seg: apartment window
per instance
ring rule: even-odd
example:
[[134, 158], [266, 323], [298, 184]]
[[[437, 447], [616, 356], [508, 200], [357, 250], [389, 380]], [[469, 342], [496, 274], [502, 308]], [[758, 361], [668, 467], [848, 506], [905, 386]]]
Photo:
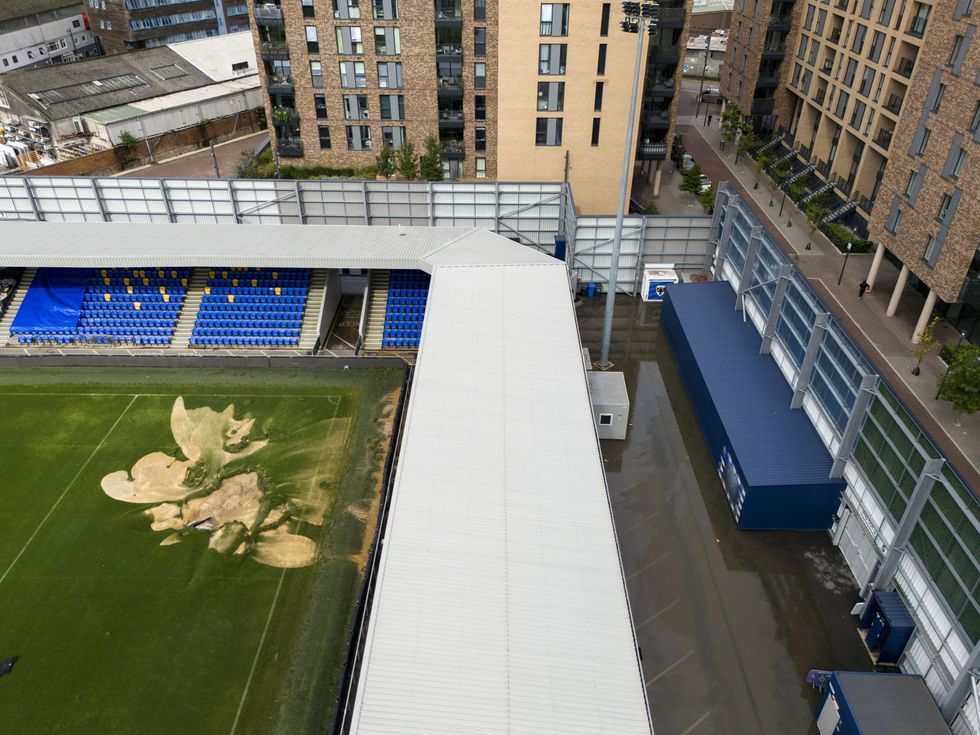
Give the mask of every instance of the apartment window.
[[345, 120], [359, 120], [368, 119], [369, 116], [367, 95], [354, 95], [348, 94], [343, 96]]
[[321, 62], [317, 61], [309, 61], [312, 84], [312, 88], [323, 88], [324, 85]]
[[932, 267], [937, 259], [940, 247], [940, 243], [934, 236], [930, 235], [927, 238], [927, 242], [922, 256], [924, 261]]
[[537, 86], [537, 110], [553, 112], [563, 110], [563, 105], [565, 86], [565, 82], [539, 82]]
[[560, 146], [562, 141], [562, 118], [537, 118], [536, 125], [536, 135], [535, 142], [537, 146]]
[[315, 26], [305, 26], [306, 42], [308, 53], [319, 53], [319, 48], [317, 30]]
[[608, 36], [609, 26], [611, 7], [611, 3], [603, 3], [601, 11], [600, 32], [600, 36], [604, 37]]
[[824, 31], [827, 15], [826, 10], [820, 9], [818, 12], [818, 17], [817, 24], [814, 31], [817, 36], [822, 36]]
[[938, 86], [937, 90], [932, 107], [931, 108], [931, 112], [937, 112], [940, 108], [940, 106], [946, 90], [946, 85], [941, 83]]
[[954, 19], [958, 19], [963, 16], [971, 16], [975, 5], [975, 0], [960, 0], [956, 14], [954, 14]]
[[540, 36], [568, 36], [568, 26], [569, 4], [565, 3], [558, 4], [554, 3], [543, 3], [540, 8]]
[[956, 66], [958, 60], [963, 49], [964, 41], [964, 37], [961, 35], [955, 35], [954, 42], [946, 65], [952, 67]]
[[314, 104], [316, 116], [317, 119], [326, 119], [328, 118], [325, 94], [314, 94]]
[[924, 155], [931, 135], [931, 130], [928, 128], [924, 128], [924, 130], [917, 153], [917, 155]]
[[346, 61], [339, 62], [340, 78], [340, 86], [346, 88], [366, 88], [367, 84], [366, 82], [365, 65], [363, 62], [355, 62]]
[[375, 27], [374, 32], [376, 51], [376, 55], [400, 55], [400, 29], [396, 27]]
[[866, 104], [862, 101], [858, 100], [855, 104], [850, 121], [851, 126], [859, 130], [863, 122], [865, 112], [866, 108]]
[[597, 82], [595, 87], [594, 106], [594, 111], [598, 112], [602, 110], [602, 106], [604, 87], [604, 82]]
[[388, 121], [399, 121], [405, 119], [404, 97], [402, 95], [388, 94], [384, 94], [380, 96], [380, 105], [381, 119]]
[[849, 88], [852, 86], [857, 67], [857, 61], [854, 59], [849, 59], [846, 69], [843, 82], [844, 86]]
[[486, 0], [474, 0], [474, 20], [481, 21], [486, 20]]
[[474, 63], [474, 89], [486, 89], [486, 63], [480, 62]]
[[941, 201], [937, 218], [940, 222], [944, 221], [948, 213], [952, 199], [950, 195], [944, 193]]
[[800, 64], [796, 63], [794, 66], [794, 71], [791, 80], [790, 85], [796, 87], [800, 79], [803, 70]]
[[811, 44], [810, 52], [808, 62], [816, 67], [817, 62], [817, 58], [819, 51], [820, 47], [820, 43], [814, 39]]
[[485, 179], [487, 174], [486, 173], [486, 158], [475, 158], [476, 168], [476, 179]]
[[474, 56], [486, 56], [486, 50], [487, 32], [485, 27], [474, 28]]
[[377, 62], [378, 86], [383, 89], [403, 89], [403, 81], [402, 66], [401, 62]]
[[360, 0], [332, 0], [333, 8], [333, 15], [335, 19], [360, 19]]
[[931, 6], [916, 1], [915, 6], [915, 13], [908, 30], [910, 34], [920, 37], [924, 35], [929, 16], [931, 12]]
[[971, 132], [977, 132], [980, 128], [980, 101], [978, 101], [970, 124], [970, 128], [969, 128]]
[[917, 172], [913, 170], [914, 171], [910, 171], [909, 175], [905, 189], [905, 197], [912, 197], [914, 192], [917, 175]]
[[873, 35], [868, 57], [873, 62], [878, 62], [884, 45], [885, 36], [883, 32], [879, 31], [875, 31]]
[[383, 126], [382, 133], [383, 144], [393, 150], [397, 150], [401, 148], [406, 138], [405, 132], [405, 128], [401, 126]]
[[893, 221], [891, 229], [892, 234], [897, 234], [904, 214], [901, 209], [897, 209], [895, 213], [894, 221]]
[[966, 155], [966, 150], [963, 148], [959, 148], [951, 171], [951, 177], [955, 179], [960, 176], [965, 162]]
[[398, 9], [397, 0], [373, 0], [373, 19], [398, 20]]
[[474, 98], [474, 120], [486, 120], [486, 97], [483, 95], [476, 95]]
[[861, 83], [858, 92], [866, 97], [869, 95], [872, 88], [876, 73], [872, 66], [865, 67]]
[[601, 118], [595, 117], [592, 122], [592, 126], [591, 143], [592, 146], [598, 146], [599, 144], [600, 130]]
[[313, 4], [313, 0], [301, 0], [302, 14], [303, 18], [311, 18], [315, 17], [315, 12]]
[[566, 44], [539, 44], [539, 73], [543, 75], [561, 75], [565, 74], [567, 52], [567, 48]]
[[806, 18], [803, 26], [805, 30], [811, 30], [812, 25], [816, 9], [814, 5], [810, 4], [807, 8]]
[[607, 43], [601, 43], [598, 50], [597, 75], [604, 75], [605, 73], [607, 50]]
[[348, 55], [362, 55], [364, 52], [361, 28], [357, 26], [343, 26], [335, 28], [338, 53]]
[[861, 24], [857, 24], [855, 34], [851, 46], [851, 51], [860, 54], [862, 50], [867, 31], [867, 27]]
[[849, 100], [849, 94], [845, 92], [841, 92], [838, 98], [837, 105], [835, 111], [836, 117], [843, 119], [846, 112], [846, 108]]
[[319, 144], [321, 149], [331, 149], [331, 144], [329, 127], [325, 125], [319, 125], [318, 130]]
[[365, 125], [347, 125], [346, 132], [348, 149], [357, 151], [368, 150], [372, 149], [371, 131], [370, 127]]
[[806, 35], [801, 35], [797, 54], [797, 58], [803, 60], [806, 56], [806, 52], [809, 39]]
[[487, 150], [487, 142], [486, 127], [477, 127], [474, 129], [475, 139], [474, 147], [475, 151], [481, 152]]

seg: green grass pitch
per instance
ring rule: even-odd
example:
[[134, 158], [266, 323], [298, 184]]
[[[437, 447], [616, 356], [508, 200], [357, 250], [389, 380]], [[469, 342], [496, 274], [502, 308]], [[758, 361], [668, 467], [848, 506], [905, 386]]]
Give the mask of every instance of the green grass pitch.
[[[0, 731], [12, 733], [301, 733], [327, 730], [353, 606], [374, 524], [382, 465], [402, 372], [395, 370], [368, 371], [42, 368], [0, 370], [0, 658], [20, 657], [12, 672], [0, 678]], [[228, 479], [255, 472], [262, 497], [249, 520], [228, 524], [234, 543], [215, 550], [216, 525], [240, 510], [205, 506], [212, 529], [152, 529], [147, 509], [162, 503], [120, 502], [101, 488], [102, 479], [115, 471], [130, 470], [144, 456], [158, 451], [177, 461], [190, 461], [171, 429], [171, 412], [179, 395], [190, 412], [205, 406], [219, 412], [234, 404], [234, 419], [254, 418], [248, 437], [225, 437], [223, 460], [200, 458], [183, 481], [200, 484], [203, 498]], [[316, 544], [315, 562], [290, 569], [260, 562], [263, 541], [276, 533], [296, 534], [305, 545]], [[185, 514], [192, 503], [184, 498], [171, 506]], [[255, 452], [243, 451], [257, 442], [268, 442]]]

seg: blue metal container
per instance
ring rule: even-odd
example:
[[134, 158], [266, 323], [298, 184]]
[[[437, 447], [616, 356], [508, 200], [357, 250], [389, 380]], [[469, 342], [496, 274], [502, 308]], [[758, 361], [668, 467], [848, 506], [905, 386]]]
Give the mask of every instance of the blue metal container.
[[735, 294], [726, 282], [711, 282], [668, 285], [660, 321], [713, 460], [739, 529], [828, 530], [845, 483], [830, 477], [832, 458], [803, 411], [790, 409], [792, 392], [772, 358], [759, 352], [760, 336], [735, 308]]

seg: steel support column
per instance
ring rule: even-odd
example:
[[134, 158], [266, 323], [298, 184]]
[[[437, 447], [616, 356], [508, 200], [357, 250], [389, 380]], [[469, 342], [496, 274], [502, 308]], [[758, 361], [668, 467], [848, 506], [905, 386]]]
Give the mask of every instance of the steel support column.
[[363, 209], [363, 219], [365, 225], [372, 225], [371, 220], [369, 200], [369, 195], [366, 180], [361, 185]]
[[[727, 253], [729, 246], [731, 232], [734, 222], [734, 207], [726, 204], [726, 210], [725, 221], [723, 225], [721, 234], [717, 244], [717, 249], [714, 261], [714, 269], [713, 280], [721, 280], [721, 274], [724, 263], [727, 259]], [[711, 254], [707, 258], [709, 272], [710, 270]]]
[[907, 545], [912, 532], [943, 466], [945, 461], [941, 459], [930, 459], [925, 463], [891, 543], [873, 580], [873, 588], [865, 591], [865, 603], [869, 602], [872, 591], [891, 588], [896, 570]]
[[948, 691], [938, 702], [942, 714], [947, 723], [952, 722], [973, 690], [970, 672], [980, 668], [980, 641], [974, 646], [971, 654], [964, 667], [960, 670]]
[[749, 288], [748, 283], [751, 279], [753, 270], [756, 262], [759, 248], [761, 244], [763, 228], [760, 226], [753, 226], [747, 247], [745, 258], [739, 279], [738, 291], [735, 306], [736, 310], [742, 310], [743, 295]]
[[847, 459], [851, 454], [870, 402], [877, 392], [878, 378], [877, 374], [866, 374], [863, 378], [849, 414], [848, 419], [835, 455], [830, 475], [831, 478], [842, 478]]
[[791, 409], [797, 409], [802, 406], [805, 395], [814, 367], [817, 354], [830, 318], [829, 313], [817, 313], [815, 320], [795, 385], [791, 405]]
[[21, 179], [24, 182], [25, 192], [38, 221], [45, 221], [45, 216], [39, 206], [32, 187], [31, 180], [28, 176]]
[[786, 291], [792, 275], [792, 265], [784, 264], [779, 267], [776, 284], [768, 317], [763, 330], [760, 354], [770, 354], [771, 347]]
[[166, 210], [169, 222], [176, 223], [176, 217], [171, 204], [165, 179], [159, 179], [159, 185], [163, 202]]

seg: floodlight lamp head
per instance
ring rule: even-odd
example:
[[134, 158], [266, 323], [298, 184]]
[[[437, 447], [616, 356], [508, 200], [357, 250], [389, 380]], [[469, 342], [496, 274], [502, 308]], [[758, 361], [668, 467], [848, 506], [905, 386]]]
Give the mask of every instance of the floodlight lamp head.
[[655, 18], [657, 15], [659, 7], [659, 3], [653, 2], [644, 2], [641, 6], [641, 15], [646, 18]]
[[628, 17], [635, 18], [640, 16], [640, 3], [627, 1], [628, 2], [623, 2], [623, 13]]
[[639, 24], [636, 20], [629, 18], [625, 18], [621, 23], [622, 30], [628, 33], [637, 33], [639, 28]]

